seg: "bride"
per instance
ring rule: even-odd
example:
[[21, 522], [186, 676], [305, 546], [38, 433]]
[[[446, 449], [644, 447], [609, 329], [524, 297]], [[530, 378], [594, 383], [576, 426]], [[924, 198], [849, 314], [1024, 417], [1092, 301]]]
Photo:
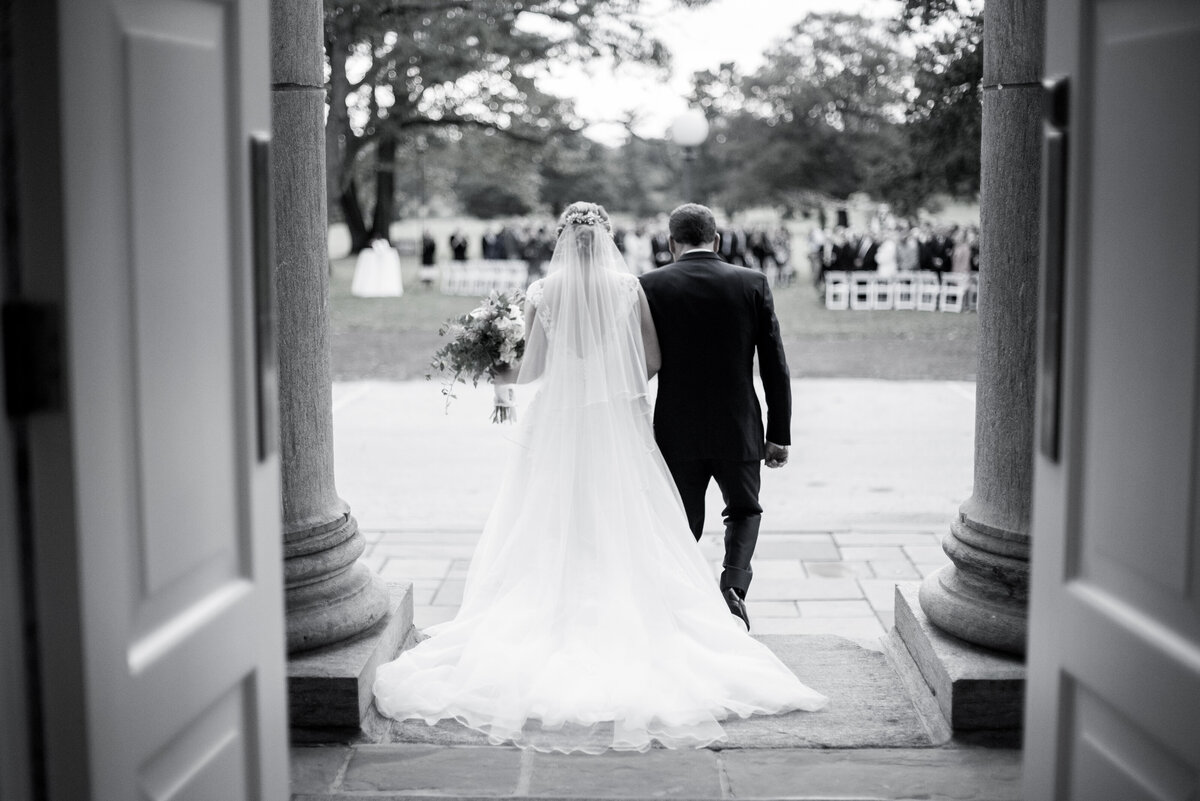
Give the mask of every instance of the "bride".
[[557, 244], [545, 278], [530, 285], [526, 303], [526, 352], [517, 382], [540, 385], [516, 433], [517, 445], [469, 568], [463, 602], [455, 619], [427, 629], [428, 638], [379, 669], [373, 691], [379, 712], [395, 719], [454, 720], [488, 735], [490, 741], [545, 751], [647, 750], [655, 740], [667, 747], [701, 747], [724, 739], [722, 718], [823, 708], [828, 699], [803, 684], [731, 614], [690, 531], [676, 486], [654, 441], [647, 381], [658, 368], [658, 344], [646, 297], [615, 246], [607, 213], [595, 203], [574, 203], [563, 213]]

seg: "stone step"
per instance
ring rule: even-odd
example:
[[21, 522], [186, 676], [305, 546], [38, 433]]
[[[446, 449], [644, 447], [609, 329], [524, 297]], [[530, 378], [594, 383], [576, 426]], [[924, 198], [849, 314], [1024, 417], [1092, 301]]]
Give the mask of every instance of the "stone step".
[[647, 753], [588, 755], [543, 754], [506, 747], [391, 744], [353, 747], [293, 748], [293, 801], [350, 801], [354, 799], [480, 799], [484, 798], [635, 799], [840, 799], [902, 799], [1015, 801], [1020, 798], [1020, 751], [952, 746], [933, 748], [847, 749], [786, 748], [673, 751], [655, 748]]
[[292, 753], [293, 798], [302, 801], [367, 798], [497, 798], [623, 799], [660, 798], [721, 799], [987, 799], [994, 801], [1019, 798], [1020, 751], [1008, 748], [986, 748], [953, 742], [936, 704], [922, 683], [906, 684], [887, 656], [836, 636], [765, 636], [760, 638], [806, 683], [831, 697], [831, 705], [824, 711], [727, 721], [728, 740], [719, 747], [685, 751], [655, 749], [643, 754], [606, 753], [599, 756], [546, 754], [487, 744], [483, 736], [451, 722], [432, 727], [416, 722], [385, 722], [375, 742], [318, 747], [294, 747]]

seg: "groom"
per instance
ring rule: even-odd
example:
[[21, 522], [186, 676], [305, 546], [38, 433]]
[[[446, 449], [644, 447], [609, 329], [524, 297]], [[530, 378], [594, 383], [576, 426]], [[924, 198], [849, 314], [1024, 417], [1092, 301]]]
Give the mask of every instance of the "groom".
[[[763, 273], [723, 262], [717, 254], [720, 242], [712, 212], [705, 205], [685, 204], [672, 211], [669, 221], [669, 246], [676, 262], [641, 276], [663, 356], [654, 419], [655, 437], [680, 492], [690, 527], [697, 541], [702, 535], [707, 487], [714, 478], [724, 497], [725, 553], [719, 587], [732, 613], [750, 627], [744, 599], [752, 577], [750, 562], [756, 545], [762, 509], [758, 502], [761, 460], [774, 469], [787, 463], [791, 406], [789, 374], [769, 286]], [[751, 372], [756, 351], [767, 404], [766, 431]]]

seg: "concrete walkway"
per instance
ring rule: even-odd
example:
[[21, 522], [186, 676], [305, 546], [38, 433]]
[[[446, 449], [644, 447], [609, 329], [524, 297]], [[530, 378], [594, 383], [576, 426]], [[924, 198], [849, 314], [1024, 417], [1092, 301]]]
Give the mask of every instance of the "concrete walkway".
[[[815, 379], [795, 381], [792, 462], [781, 470], [764, 470], [762, 501], [765, 510], [749, 604], [755, 635], [834, 635], [806, 639], [808, 653], [837, 648], [838, 636], [865, 648], [856, 658], [849, 642], [841, 649], [880, 682], [880, 699], [905, 696], [889, 688], [882, 638], [891, 627], [895, 585], [912, 585], [947, 562], [938, 542], [971, 490], [975, 386], [970, 383]], [[1020, 752], [954, 745], [935, 748], [919, 733], [898, 748], [881, 738], [867, 738], [856, 746], [813, 718], [799, 735], [778, 718], [762, 721], [777, 737], [750, 736], [743, 745], [734, 731], [725, 749], [580, 756], [547, 755], [483, 745], [460, 732], [396, 724], [382, 744], [293, 749], [295, 799], [408, 798], [591, 798], [1018, 799]], [[368, 539], [367, 561], [390, 582], [413, 582], [417, 627], [451, 618], [460, 602], [467, 565], [503, 470], [511, 429], [490, 424], [491, 388], [460, 387], [447, 412], [437, 382], [352, 382], [333, 386], [337, 485]], [[720, 497], [711, 489], [703, 549], [717, 568], [721, 558]], [[902, 700], [894, 713], [880, 700], [863, 703], [863, 717], [896, 719], [912, 701]], [[766, 637], [785, 649], [795, 639]]]
[[[891, 624], [895, 584], [918, 581], [947, 562], [939, 544], [959, 505], [971, 495], [975, 385], [964, 382], [897, 382], [843, 379], [793, 381], [794, 412], [791, 462], [781, 470], [763, 470], [762, 504], [765, 510], [748, 605], [756, 634], [837, 634], [873, 648]], [[447, 410], [437, 382], [344, 382], [333, 386], [337, 489], [353, 511], [368, 541], [367, 562], [388, 581], [413, 582], [416, 626], [423, 627], [452, 617], [460, 601], [467, 565], [497, 489], [510, 443], [510, 427], [490, 424], [491, 389], [461, 385]], [[722, 555], [720, 494], [711, 486], [703, 550], [717, 568]]]

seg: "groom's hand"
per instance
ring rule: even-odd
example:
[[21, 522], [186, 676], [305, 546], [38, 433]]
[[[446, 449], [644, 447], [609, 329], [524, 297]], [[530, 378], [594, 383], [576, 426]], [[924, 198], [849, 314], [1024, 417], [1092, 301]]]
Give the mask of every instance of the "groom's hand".
[[776, 468], [784, 466], [787, 463], [789, 450], [787, 446], [781, 446], [767, 441], [765, 451], [765, 465], [769, 468]]

